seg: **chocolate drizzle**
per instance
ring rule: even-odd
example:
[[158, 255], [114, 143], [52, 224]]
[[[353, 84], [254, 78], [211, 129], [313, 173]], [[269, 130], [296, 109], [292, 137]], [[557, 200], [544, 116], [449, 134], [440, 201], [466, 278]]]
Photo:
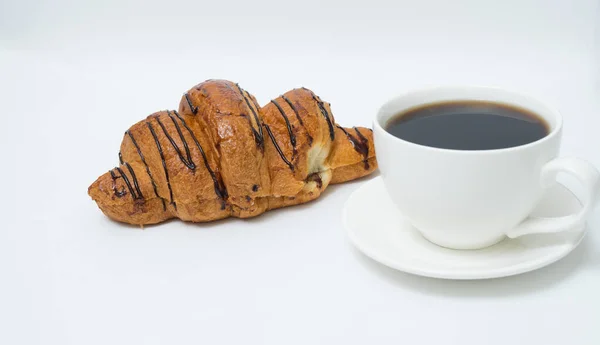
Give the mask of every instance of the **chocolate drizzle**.
[[184, 96], [192, 113], [195, 115], [196, 115], [198, 111], [198, 107], [193, 105], [193, 104], [190, 99], [188, 93], [185, 93]]
[[122, 187], [120, 191], [118, 190], [117, 189], [116, 184], [116, 180], [119, 178], [121, 178], [121, 176], [116, 176], [116, 175], [113, 170], [110, 170], [110, 174], [112, 179], [112, 188], [114, 192], [115, 196], [116, 196], [119, 198], [120, 198], [126, 195], [127, 193], [124, 189], [124, 187]]
[[140, 196], [136, 194], [136, 191], [134, 191], [133, 187], [130, 182], [129, 179], [124, 173], [120, 167], [118, 167], [115, 169], [119, 172], [121, 179], [122, 177], [128, 189], [134, 200], [136, 200], [140, 198]]
[[292, 102], [284, 95], [281, 95], [282, 99], [288, 104], [295, 114], [296, 117], [301, 125], [304, 126], [303, 120], [302, 119], [298, 111]]
[[321, 113], [325, 118], [328, 124], [329, 129], [330, 139], [333, 141], [335, 137], [334, 130], [333, 122], [331, 120], [331, 116], [325, 107], [323, 101], [310, 90], [303, 88], [311, 93], [312, 98], [316, 101]]
[[[177, 117], [181, 122], [191, 136], [201, 154], [205, 165], [213, 181], [214, 185], [215, 192], [219, 198], [220, 198], [224, 201], [228, 196], [228, 194], [221, 177], [220, 174], [217, 176], [210, 166], [207, 158], [205, 152], [194, 134], [184, 120], [177, 111], [173, 111]], [[223, 202], [222, 209], [224, 209], [225, 205]]]
[[353, 127], [358, 137], [358, 139], [351, 134], [346, 131], [342, 126], [336, 125], [336, 126], [343, 131], [352, 144], [354, 149], [363, 156], [363, 160], [365, 167], [365, 169], [369, 169], [368, 156], [369, 152], [368, 139], [361, 134], [359, 130], [355, 127]]
[[[180, 159], [188, 169], [195, 171], [197, 167], [192, 158], [188, 144], [177, 120], [179, 120], [194, 142], [200, 153], [206, 168], [213, 181], [214, 188], [216, 195], [222, 200], [221, 209], [225, 209], [226, 205], [225, 199], [228, 197], [228, 193], [220, 175], [216, 173], [210, 166], [205, 152], [195, 135], [182, 116], [177, 111], [173, 111], [175, 117], [169, 110], [167, 113], [174, 125], [179, 136], [185, 152], [185, 157], [177, 144], [169, 134], [166, 128], [159, 117], [155, 117], [165, 136], [169, 141], [177, 153]], [[152, 134], [160, 154], [170, 194], [171, 204], [176, 205], [173, 199], [173, 192], [171, 187], [166, 163], [163, 151], [155, 131], [150, 122], [146, 122]]]
[[365, 169], [369, 168], [368, 160], [369, 148], [368, 143], [368, 139], [365, 137], [363, 135], [358, 129], [357, 127], [353, 127], [356, 133], [360, 140], [362, 148], [360, 149], [363, 151], [363, 155], [365, 164]]
[[136, 149], [138, 154], [139, 155], [141, 160], [145, 167], [147, 173], [149, 177], [152, 184], [155, 195], [158, 199], [159, 197], [162, 202], [163, 206], [163, 211], [166, 211], [166, 204], [164, 198], [160, 197], [158, 193], [157, 186], [155, 181], [143, 154], [137, 142], [129, 130], [125, 132], [128, 135]]
[[161, 144], [160, 143], [155, 131], [153, 127], [149, 121], [146, 122], [146, 123], [154, 139], [161, 158], [161, 160], [163, 167], [167, 184], [169, 190], [170, 200], [170, 204], [172, 204], [173, 205], [176, 210], [177, 208], [175, 201], [174, 203], [173, 195], [173, 191], [171, 186], [167, 167], [164, 155]]
[[305, 132], [308, 139], [309, 145], [312, 145], [313, 138], [312, 137], [309, 133], [304, 124], [303, 120], [294, 104], [284, 95], [281, 96], [284, 100], [290, 107], [293, 111], [295, 115], [301, 126], [305, 128]]
[[252, 102], [252, 103], [257, 110], [261, 108], [260, 107], [254, 98], [250, 98], [250, 99]]
[[294, 171], [294, 167], [292, 163], [286, 158], [281, 149], [277, 143], [272, 132], [270, 128], [267, 124], [263, 124], [264, 128], [265, 127], [270, 138], [281, 158], [288, 166], [292, 171]]
[[137, 194], [137, 199], [144, 199], [144, 197], [139, 186], [137, 177], [136, 176], [134, 171], [128, 162], [125, 162], [125, 164], [131, 175], [132, 176], [133, 184]]
[[274, 100], [270, 101], [276, 106], [283, 118], [286, 124], [286, 125], [290, 139], [290, 143], [292, 144], [294, 152], [294, 156], [296, 152], [296, 138], [293, 132], [293, 129], [286, 114], [279, 104]]
[[[254, 135], [256, 144], [262, 149], [264, 149], [264, 138], [261, 123], [258, 116], [256, 110], [252, 106], [246, 94], [242, 88], [237, 83], [236, 85], [245, 102], [247, 106], [251, 111], [253, 115], [255, 121], [258, 128], [258, 132], [254, 127], [250, 119], [248, 118], [250, 125], [252, 131]], [[257, 110], [259, 109], [258, 105], [252, 100]]]
[[166, 128], [158, 116], [155, 117], [158, 123], [166, 137], [169, 141], [175, 150], [183, 164], [191, 170], [195, 170], [196, 166], [192, 160], [190, 151], [187, 142], [184, 137], [179, 126], [169, 111], [167, 113], [170, 118], [174, 124], [179, 135], [183, 146], [186, 153], [186, 157], [184, 157], [182, 152], [177, 144], [168, 132]]

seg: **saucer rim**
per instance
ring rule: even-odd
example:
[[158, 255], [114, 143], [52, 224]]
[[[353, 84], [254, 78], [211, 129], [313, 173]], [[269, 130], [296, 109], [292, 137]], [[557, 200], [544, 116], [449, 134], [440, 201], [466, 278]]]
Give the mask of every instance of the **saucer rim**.
[[[351, 201], [354, 195], [360, 190], [368, 188], [383, 177], [379, 176], [370, 180], [352, 192], [344, 204], [342, 214], [342, 223], [351, 242], [362, 254], [379, 263], [394, 269], [411, 274], [431, 278], [457, 280], [475, 280], [490, 279], [513, 276], [536, 270], [554, 263], [560, 260], [576, 249], [584, 239], [588, 231], [587, 222], [577, 229], [571, 231], [580, 233], [575, 242], [566, 242], [563, 244], [572, 244], [561, 249], [560, 253], [557, 251], [536, 259], [507, 266], [495, 269], [473, 270], [469, 272], [451, 270], [425, 269], [418, 269], [413, 266], [402, 264], [395, 260], [388, 259], [383, 255], [378, 254], [368, 246], [361, 244], [348, 222], [348, 205]], [[557, 182], [578, 200], [580, 200], [574, 193], [561, 183]], [[507, 240], [505, 239], [489, 247], [495, 246]]]

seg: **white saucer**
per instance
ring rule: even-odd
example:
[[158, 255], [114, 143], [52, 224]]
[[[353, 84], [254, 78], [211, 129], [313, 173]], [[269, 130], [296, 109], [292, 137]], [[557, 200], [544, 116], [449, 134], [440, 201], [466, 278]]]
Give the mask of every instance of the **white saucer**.
[[[482, 279], [508, 276], [523, 273], [546, 266], [562, 258], [576, 248], [585, 235], [585, 226], [576, 231], [563, 232], [556, 234], [528, 235], [515, 239], [506, 239], [493, 246], [477, 250], [454, 250], [440, 247], [428, 241], [407, 222], [393, 204], [384, 187], [381, 176], [367, 182], [352, 194], [346, 203], [343, 212], [343, 221], [350, 239], [358, 249], [371, 258], [394, 269], [418, 275], [448, 279]], [[567, 215], [577, 212], [581, 207], [579, 200], [563, 185], [558, 184], [548, 190], [541, 203], [535, 211], [533, 215], [552, 217]]]

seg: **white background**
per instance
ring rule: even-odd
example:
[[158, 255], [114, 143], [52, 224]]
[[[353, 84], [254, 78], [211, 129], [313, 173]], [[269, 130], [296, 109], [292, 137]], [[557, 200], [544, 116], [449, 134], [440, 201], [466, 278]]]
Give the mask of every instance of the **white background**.
[[332, 104], [337, 122], [343, 125], [369, 125], [379, 105], [393, 95], [428, 84], [469, 83], [502, 86], [529, 92], [560, 108], [566, 120], [562, 154], [578, 155], [600, 166], [599, 112], [600, 8], [596, 0], [412, 1], [236, 1], [202, 3], [198, 1], [1, 1], [0, 6], [0, 142], [2, 150], [0, 215], [0, 344], [596, 344], [600, 343], [600, 211], [590, 221], [591, 232], [579, 248], [560, 262], [537, 271], [512, 278], [468, 282], [442, 281], [411, 276], [377, 265], [352, 248], [345, 237], [339, 217], [345, 200], [364, 180], [331, 187], [319, 200], [306, 205], [275, 211], [251, 220], [232, 219], [204, 225], [185, 224], [176, 221], [145, 229], [123, 226], [106, 219], [87, 195], [87, 187], [96, 177], [115, 165], [123, 130], [155, 110], [177, 107], [182, 92], [208, 78], [237, 80], [263, 103], [292, 88], [306, 85]]

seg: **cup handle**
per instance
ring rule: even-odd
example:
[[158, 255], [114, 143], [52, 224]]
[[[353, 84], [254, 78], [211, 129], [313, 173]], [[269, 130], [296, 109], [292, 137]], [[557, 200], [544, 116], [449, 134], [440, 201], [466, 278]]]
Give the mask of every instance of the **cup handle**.
[[543, 166], [541, 174], [541, 182], [543, 187], [547, 188], [556, 182], [556, 177], [558, 173], [563, 172], [574, 176], [584, 187], [584, 193], [582, 202], [583, 208], [576, 214], [560, 217], [551, 218], [535, 217], [530, 217], [525, 220], [514, 228], [505, 234], [510, 238], [515, 238], [526, 234], [543, 233], [554, 233], [582, 228], [590, 212], [595, 206], [600, 194], [600, 174], [598, 170], [588, 162], [579, 158], [569, 157], [560, 157], [552, 160]]

